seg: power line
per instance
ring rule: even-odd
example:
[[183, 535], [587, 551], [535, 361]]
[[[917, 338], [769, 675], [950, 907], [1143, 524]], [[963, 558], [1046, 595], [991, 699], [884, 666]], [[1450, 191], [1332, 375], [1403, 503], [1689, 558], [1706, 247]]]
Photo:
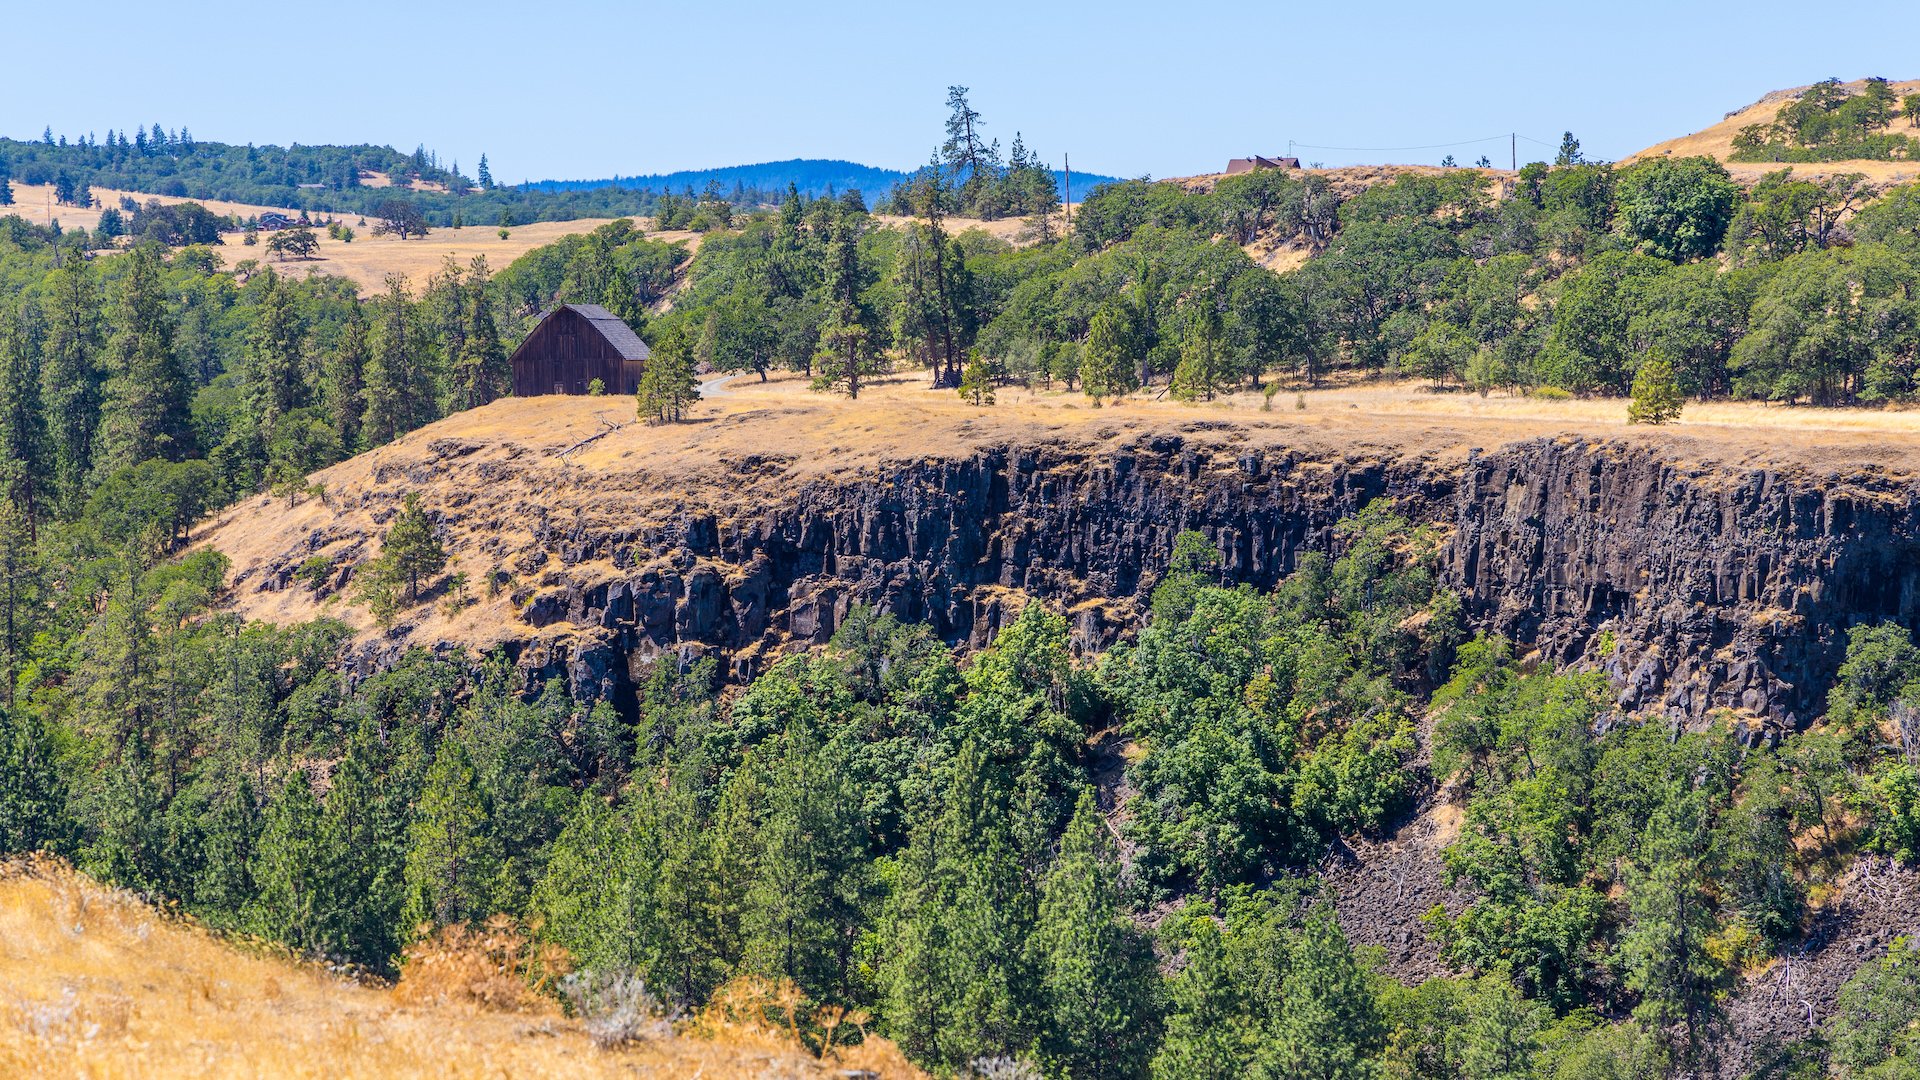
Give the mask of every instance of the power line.
[[1415, 146], [1373, 147], [1326, 146], [1289, 141], [1291, 146], [1314, 149], [1360, 152], [1389, 152], [1445, 148], [1459, 146], [1475, 145], [1499, 140], [1500, 136], [1496, 135], [1478, 139]]

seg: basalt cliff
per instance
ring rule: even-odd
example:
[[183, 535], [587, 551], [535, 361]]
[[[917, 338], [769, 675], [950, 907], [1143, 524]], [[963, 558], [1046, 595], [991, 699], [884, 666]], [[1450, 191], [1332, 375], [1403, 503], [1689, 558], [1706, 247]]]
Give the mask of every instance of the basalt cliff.
[[[1920, 625], [1920, 486], [1898, 451], [1864, 442], [1777, 459], [1764, 445], [1625, 433], [1607, 437], [1448, 428], [1347, 436], [1337, 427], [1160, 414], [982, 426], [972, 419], [928, 418], [915, 440], [824, 454], [842, 417], [825, 417], [805, 436], [806, 410], [731, 409], [699, 431], [646, 428], [577, 401], [546, 403], [550, 422], [502, 433], [503, 402], [322, 473], [328, 496], [292, 506], [259, 500], [228, 512], [203, 537], [235, 558], [234, 588], [242, 610], [268, 618], [340, 615], [365, 625], [359, 662], [376, 665], [405, 646], [505, 648], [532, 678], [564, 677], [576, 691], [629, 703], [636, 683], [658, 658], [715, 655], [733, 678], [751, 677], [782, 651], [825, 641], [853, 605], [874, 605], [931, 625], [954, 644], [978, 646], [1023, 605], [1038, 599], [1069, 613], [1079, 646], [1096, 650], [1134, 629], [1180, 530], [1200, 530], [1216, 543], [1226, 579], [1271, 587], [1311, 552], [1337, 552], [1336, 524], [1374, 499], [1389, 498], [1408, 520], [1437, 527], [1441, 575], [1460, 593], [1474, 627], [1506, 634], [1550, 662], [1602, 668], [1614, 681], [1623, 709], [1697, 722], [1724, 708], [1757, 735], [1817, 716], [1852, 624], [1889, 619]], [[355, 564], [377, 549], [378, 532], [406, 492], [419, 492], [446, 536], [471, 604], [448, 597], [378, 631], [345, 598]]]

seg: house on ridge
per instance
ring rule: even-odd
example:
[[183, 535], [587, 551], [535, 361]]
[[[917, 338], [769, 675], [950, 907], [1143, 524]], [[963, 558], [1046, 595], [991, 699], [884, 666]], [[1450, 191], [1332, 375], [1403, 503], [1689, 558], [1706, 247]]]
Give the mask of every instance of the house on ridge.
[[1252, 155], [1245, 158], [1235, 158], [1230, 160], [1225, 170], [1225, 175], [1236, 175], [1263, 169], [1299, 169], [1301, 165], [1298, 157], [1285, 157], [1269, 158], [1257, 155]]
[[531, 397], [552, 394], [585, 395], [595, 379], [601, 382], [607, 394], [630, 395], [636, 393], [651, 350], [623, 320], [598, 304], [566, 304], [547, 313], [510, 357], [515, 397]]

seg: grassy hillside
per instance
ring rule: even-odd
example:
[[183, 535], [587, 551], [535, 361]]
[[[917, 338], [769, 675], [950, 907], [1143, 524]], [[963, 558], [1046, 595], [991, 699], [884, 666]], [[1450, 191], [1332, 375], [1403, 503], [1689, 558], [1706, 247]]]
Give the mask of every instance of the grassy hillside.
[[[1662, 157], [1710, 156], [1724, 163], [1736, 178], [1751, 183], [1767, 173], [1783, 168], [1784, 164], [1735, 160], [1734, 142], [1743, 130], [1756, 125], [1771, 125], [1783, 110], [1809, 87], [1800, 87], [1771, 92], [1746, 107], [1729, 112], [1721, 121], [1694, 132], [1659, 142], [1626, 158], [1624, 164]], [[1837, 160], [1794, 164], [1794, 174], [1801, 176], [1829, 176], [1852, 172], [1864, 173], [1870, 181], [1882, 183], [1910, 182], [1920, 177], [1920, 161]], [[1907, 118], [1897, 116], [1877, 131], [1886, 133], [1920, 135]], [[1896, 98], [1920, 92], [1920, 79], [1892, 82], [1889, 87]], [[1864, 79], [1841, 84], [1848, 92], [1857, 93], [1864, 87]]]
[[[642, 1036], [631, 1043], [602, 1048], [594, 1036], [612, 1029], [564, 1015], [554, 1000], [529, 993], [518, 980], [497, 970], [503, 934], [423, 948], [395, 986], [355, 981], [316, 964], [297, 962], [262, 944], [222, 939], [187, 921], [164, 916], [130, 893], [103, 886], [54, 859], [0, 862], [0, 1074], [20, 1078], [84, 1075], [95, 1078], [344, 1077], [616, 1077], [660, 1075], [731, 1078], [843, 1076], [858, 1068], [889, 1079], [920, 1076], [882, 1039], [816, 1059], [782, 1030], [745, 1008], [711, 1012], [683, 1026], [705, 1035], [678, 1034], [659, 1020], [633, 1026]], [[743, 986], [735, 1004], [749, 1005], [752, 991]]]

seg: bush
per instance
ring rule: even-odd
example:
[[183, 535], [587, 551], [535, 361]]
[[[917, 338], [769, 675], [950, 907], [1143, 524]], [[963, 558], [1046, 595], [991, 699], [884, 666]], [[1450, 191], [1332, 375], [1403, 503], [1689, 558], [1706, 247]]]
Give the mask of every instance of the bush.
[[563, 998], [575, 1016], [581, 1019], [590, 1039], [601, 1049], [613, 1049], [645, 1040], [664, 1038], [673, 1034], [669, 1010], [648, 990], [642, 977], [634, 971], [591, 972], [581, 970], [565, 977], [558, 983]]

